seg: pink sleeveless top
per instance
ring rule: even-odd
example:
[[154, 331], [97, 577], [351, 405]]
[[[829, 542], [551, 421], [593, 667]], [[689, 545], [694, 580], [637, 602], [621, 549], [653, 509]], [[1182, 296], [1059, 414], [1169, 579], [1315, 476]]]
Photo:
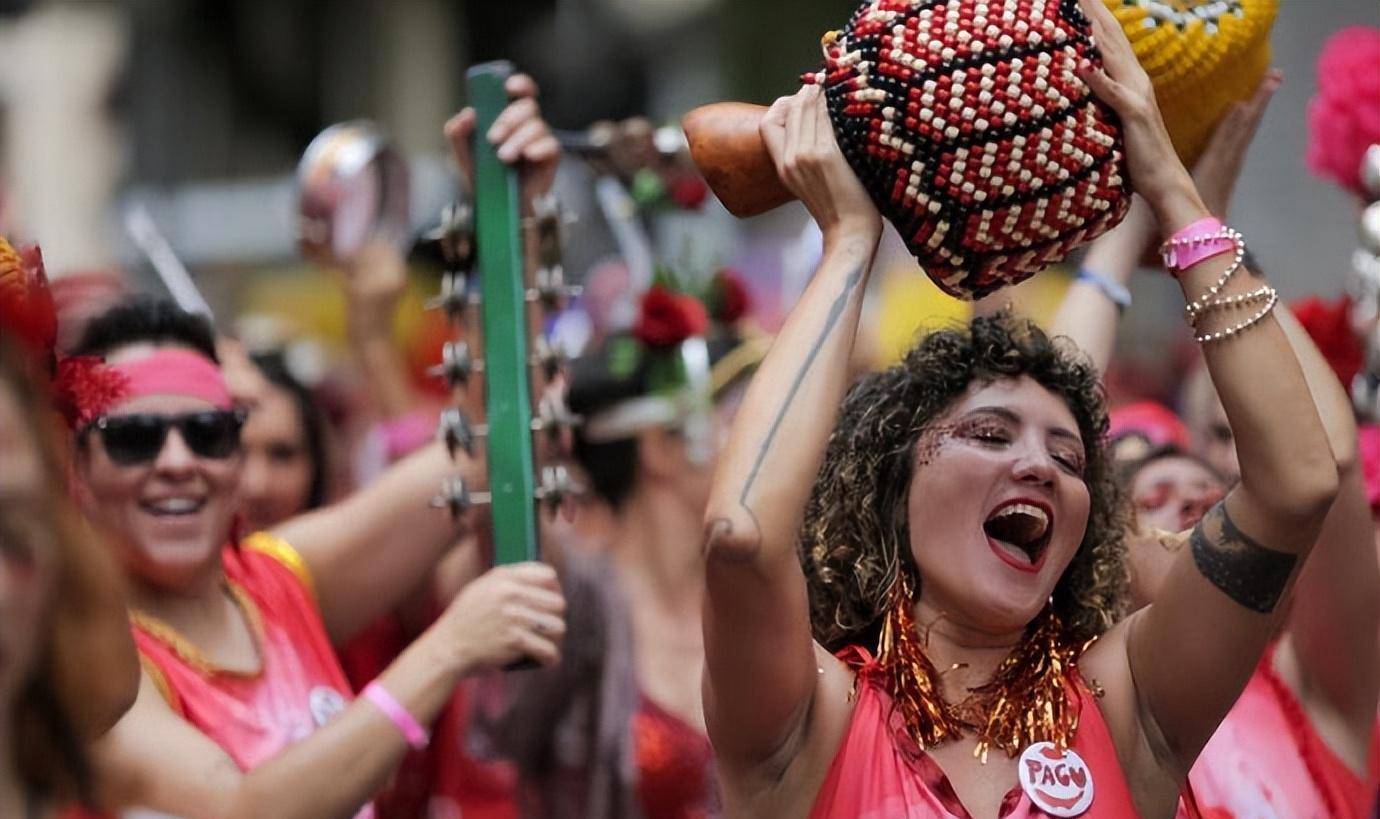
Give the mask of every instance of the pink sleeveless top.
[[[256, 640], [262, 668], [250, 675], [218, 668], [194, 646], [165, 623], [146, 615], [132, 612], [132, 628], [141, 663], [173, 710], [221, 747], [244, 770], [252, 769], [315, 731], [347, 706], [351, 690], [339, 665], [317, 609], [306, 566], [297, 552], [284, 542], [261, 532], [246, 539], [239, 549], [228, 545], [222, 549], [222, 563], [228, 587], [247, 617]], [[373, 817], [372, 807], [365, 807], [355, 818]]]
[[[867, 650], [852, 646], [838, 655], [858, 671], [857, 698], [849, 727], [816, 798], [810, 819], [971, 819], [969, 814], [938, 764], [912, 741], [892, 707], [892, 699], [879, 681], [879, 668]], [[1071, 747], [1088, 766], [1094, 785], [1094, 799], [1080, 819], [1133, 819], [1138, 816], [1108, 731], [1094, 697], [1079, 680], [1075, 690], [1081, 706], [1080, 726]], [[1003, 801], [999, 815], [1003, 819], [1034, 819], [1048, 817], [1016, 783]]]
[[1375, 793], [1368, 789], [1362, 777], [1346, 766], [1317, 734], [1297, 698], [1272, 668], [1273, 648], [1266, 653], [1237, 702], [1203, 750], [1189, 775], [1190, 792], [1179, 809], [1179, 819], [1195, 817], [1190, 802], [1194, 802], [1202, 819], [1364, 819], [1370, 817]]

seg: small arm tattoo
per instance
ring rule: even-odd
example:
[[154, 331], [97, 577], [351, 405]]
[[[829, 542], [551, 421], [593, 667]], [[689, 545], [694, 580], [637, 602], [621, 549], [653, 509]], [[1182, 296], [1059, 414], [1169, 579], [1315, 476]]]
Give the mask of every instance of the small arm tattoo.
[[846, 278], [841, 291], [831, 306], [823, 327], [810, 349], [805, 360], [798, 371], [760, 447], [740, 493], [740, 502], [745, 502], [755, 483], [766, 456], [772, 447], [785, 416], [792, 406], [796, 395], [806, 377], [811, 370], [817, 356], [843, 316], [848, 302], [862, 281], [863, 275], [870, 264], [870, 260], [854, 268]]
[[1258, 613], [1267, 614], [1274, 610], [1287, 585], [1299, 558], [1295, 555], [1270, 549], [1257, 543], [1239, 529], [1230, 518], [1224, 502], [1218, 502], [1202, 519], [1191, 534], [1190, 544], [1195, 563], [1200, 573], [1237, 603]]

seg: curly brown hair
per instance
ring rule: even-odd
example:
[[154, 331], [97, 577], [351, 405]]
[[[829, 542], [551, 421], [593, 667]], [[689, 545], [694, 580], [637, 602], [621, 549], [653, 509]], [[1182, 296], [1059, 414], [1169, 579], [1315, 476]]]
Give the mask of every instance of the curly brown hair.
[[921, 579], [910, 555], [907, 498], [916, 461], [916, 446], [927, 429], [972, 385], [1025, 375], [1063, 399], [1074, 416], [1087, 451], [1085, 477], [1091, 501], [1088, 525], [1078, 552], [1054, 590], [1054, 607], [1072, 640], [1085, 640], [1102, 633], [1122, 615], [1127, 579], [1123, 562], [1126, 513], [1105, 444], [1107, 417], [1102, 388], [1094, 368], [1072, 346], [1058, 343], [1032, 322], [1003, 313], [974, 319], [969, 325], [929, 333], [896, 366], [861, 378], [847, 394], [806, 509], [802, 531], [800, 558], [807, 580], [815, 639], [832, 651], [851, 644], [874, 645], [897, 572], [908, 572], [918, 591]]

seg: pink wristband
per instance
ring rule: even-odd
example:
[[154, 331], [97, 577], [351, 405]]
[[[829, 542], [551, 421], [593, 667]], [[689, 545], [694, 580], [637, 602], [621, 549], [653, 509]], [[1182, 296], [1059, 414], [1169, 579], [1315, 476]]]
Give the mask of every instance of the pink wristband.
[[1216, 218], [1209, 216], [1199, 220], [1178, 231], [1161, 245], [1161, 253], [1166, 269], [1175, 274], [1214, 256], [1233, 251], [1237, 244], [1224, 234], [1224, 224]]
[[418, 750], [426, 749], [430, 740], [429, 732], [420, 725], [401, 703], [396, 700], [382, 685], [376, 681], [371, 683], [362, 691], [362, 696], [376, 706], [395, 726], [402, 734], [411, 748]]

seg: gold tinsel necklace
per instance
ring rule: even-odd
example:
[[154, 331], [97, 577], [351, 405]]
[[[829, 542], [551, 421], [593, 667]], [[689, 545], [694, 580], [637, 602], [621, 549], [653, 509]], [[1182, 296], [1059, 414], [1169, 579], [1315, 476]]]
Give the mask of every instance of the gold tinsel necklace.
[[1013, 758], [1035, 742], [1048, 741], [1065, 750], [1071, 743], [1079, 723], [1079, 699], [1073, 695], [1073, 670], [1077, 659], [1092, 641], [1072, 643], [1065, 637], [1062, 623], [1051, 607], [1046, 607], [1030, 626], [1020, 644], [1002, 661], [990, 682], [972, 690], [961, 702], [951, 705], [942, 698], [938, 673], [926, 655], [913, 616], [914, 597], [910, 577], [903, 571], [898, 578], [881, 631], [877, 660], [884, 685], [892, 697], [895, 709], [901, 714], [908, 734], [924, 750], [972, 733], [978, 737], [974, 755], [985, 763], [990, 749], [996, 747]]

